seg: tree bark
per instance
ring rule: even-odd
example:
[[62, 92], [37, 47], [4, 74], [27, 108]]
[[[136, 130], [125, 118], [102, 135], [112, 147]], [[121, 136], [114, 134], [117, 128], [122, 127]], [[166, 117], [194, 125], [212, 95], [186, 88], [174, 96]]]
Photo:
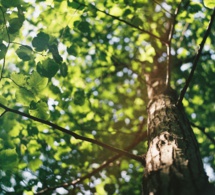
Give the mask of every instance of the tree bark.
[[163, 76], [156, 79], [154, 73], [146, 76], [147, 81], [149, 85], [148, 90], [149, 103], [148, 104], [148, 150], [146, 156], [146, 163], [143, 184], [143, 195], [199, 195], [197, 194], [205, 195], [211, 195], [215, 194], [213, 186], [209, 184], [207, 175], [204, 170], [197, 142], [188, 120], [185, 115], [182, 105], [178, 106], [176, 104], [177, 99], [173, 90], [165, 87]]

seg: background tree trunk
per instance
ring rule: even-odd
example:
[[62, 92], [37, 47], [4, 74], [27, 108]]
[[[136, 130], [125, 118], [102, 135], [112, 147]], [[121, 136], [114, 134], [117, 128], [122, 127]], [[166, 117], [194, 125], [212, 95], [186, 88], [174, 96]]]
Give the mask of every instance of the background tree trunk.
[[143, 185], [143, 195], [149, 195], [157, 194], [161, 195], [166, 194], [178, 195], [215, 194], [213, 187], [209, 184], [208, 179], [204, 171], [203, 165], [200, 154], [197, 141], [188, 120], [185, 115], [182, 105], [178, 106], [176, 105], [177, 97], [175, 92], [170, 88], [167, 89], [165, 85], [164, 75], [155, 70], [154, 72], [146, 76], [148, 84], [148, 95], [149, 99], [148, 108], [148, 150], [146, 156], [146, 164]]

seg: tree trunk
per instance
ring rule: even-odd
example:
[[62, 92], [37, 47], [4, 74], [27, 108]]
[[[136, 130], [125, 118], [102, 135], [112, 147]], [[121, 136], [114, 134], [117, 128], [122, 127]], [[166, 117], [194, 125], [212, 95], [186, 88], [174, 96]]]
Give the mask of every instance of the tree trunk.
[[208, 179], [204, 171], [203, 165], [200, 154], [197, 141], [188, 120], [185, 115], [182, 105], [176, 107], [176, 97], [174, 91], [165, 87], [164, 82], [164, 77], [159, 75], [159, 78], [155, 78], [155, 73], [147, 75], [149, 103], [148, 104], [148, 150], [146, 156], [146, 164], [143, 182], [143, 195], [199, 195], [197, 194], [205, 195], [211, 195], [215, 194], [213, 187], [209, 184]]

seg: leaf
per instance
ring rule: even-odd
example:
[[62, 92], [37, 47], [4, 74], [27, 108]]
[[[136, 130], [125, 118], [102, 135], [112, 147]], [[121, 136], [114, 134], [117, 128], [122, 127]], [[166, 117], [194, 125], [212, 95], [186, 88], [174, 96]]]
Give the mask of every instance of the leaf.
[[49, 45], [48, 47], [50, 51], [51, 52], [54, 59], [56, 63], [60, 64], [63, 60], [63, 59], [59, 54], [58, 48], [56, 44], [51, 44], [53, 45]]
[[82, 22], [80, 22], [77, 27], [81, 32], [85, 33], [89, 33], [90, 31], [89, 23], [84, 21]]
[[16, 168], [16, 167], [18, 164], [18, 156], [16, 152], [15, 148], [13, 149], [7, 149], [0, 151], [0, 169], [6, 170], [10, 170]]
[[25, 87], [26, 85], [26, 78], [28, 78], [24, 75], [20, 73], [12, 73], [10, 77], [13, 81], [14, 83], [15, 81], [15, 84], [21, 87]]
[[77, 10], [83, 10], [84, 8], [85, 7], [79, 4], [79, 3], [67, 1], [68, 2], [68, 6], [73, 8]]
[[202, 9], [202, 5], [199, 3], [191, 2], [189, 8], [189, 12], [192, 13], [196, 13]]
[[204, 0], [204, 3], [205, 7], [212, 9], [214, 9], [215, 5], [215, 1], [213, 0]]
[[7, 47], [2, 43], [0, 43], [0, 60], [4, 58], [7, 51]]
[[45, 102], [41, 101], [40, 101], [36, 103], [33, 101], [32, 100], [30, 107], [29, 113], [33, 116], [38, 117], [36, 118], [41, 118], [45, 120], [47, 120], [49, 117], [49, 111], [48, 106]]
[[36, 37], [33, 38], [32, 43], [32, 44], [35, 49], [35, 50], [39, 51], [43, 51], [43, 50], [47, 49], [48, 44], [49, 40], [49, 35], [43, 32], [39, 32], [41, 33], [38, 33]]
[[110, 195], [114, 194], [115, 190], [115, 185], [113, 184], [105, 184], [104, 188], [105, 190], [108, 194], [109, 195]]
[[36, 91], [37, 93], [39, 92], [47, 86], [48, 82], [48, 78], [41, 77], [39, 73], [35, 71], [30, 75], [30, 77], [27, 81], [27, 82], [29, 86], [27, 87], [29, 90], [32, 89]]
[[17, 53], [18, 57], [24, 61], [28, 61], [32, 59], [32, 51], [31, 47], [22, 45], [23, 46], [20, 46], [16, 51], [16, 55]]
[[20, 0], [1, 0], [1, 3], [4, 7], [8, 8], [12, 7], [16, 7], [20, 5]]
[[84, 104], [85, 100], [85, 95], [84, 90], [80, 89], [78, 89], [74, 94], [74, 102], [77, 106], [78, 105], [82, 106]]
[[11, 34], [13, 34], [19, 31], [19, 30], [22, 26], [23, 22], [23, 20], [19, 18], [14, 18], [10, 20], [9, 23], [8, 32]]
[[133, 17], [131, 21], [133, 25], [139, 27], [137, 26], [142, 26], [143, 25], [143, 21], [138, 17]]
[[66, 77], [68, 73], [68, 67], [66, 63], [63, 63], [60, 67], [60, 72], [63, 77]]
[[21, 88], [17, 90], [16, 93], [16, 101], [20, 103], [24, 106], [29, 106], [31, 101], [35, 100], [36, 98], [34, 94], [30, 91], [24, 88]]
[[35, 171], [42, 165], [42, 161], [39, 159], [33, 159], [35, 160], [31, 160], [29, 163], [29, 168], [34, 171]]
[[71, 46], [67, 48], [68, 55], [69, 54], [75, 56], [79, 55], [78, 54], [78, 47], [74, 45], [71, 45]]
[[[6, 106], [7, 102], [7, 101], [4, 97], [0, 96], [0, 102], [1, 104]], [[5, 108], [4, 110], [1, 106], [0, 109], [0, 117], [1, 115], [5, 110]]]
[[47, 61], [43, 61], [43, 63], [40, 63], [40, 61], [37, 65], [37, 71], [40, 75], [44, 77], [51, 78], [56, 74], [59, 69], [59, 66], [54, 60], [50, 59], [45, 60]]

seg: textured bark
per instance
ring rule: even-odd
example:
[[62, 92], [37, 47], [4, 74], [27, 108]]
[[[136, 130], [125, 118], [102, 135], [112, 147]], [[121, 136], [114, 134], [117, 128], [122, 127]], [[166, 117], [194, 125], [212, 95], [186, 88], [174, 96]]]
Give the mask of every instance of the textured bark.
[[[176, 106], [176, 102], [175, 93], [170, 89], [167, 90], [163, 82], [149, 83], [151, 77], [148, 77], [149, 88], [148, 89], [148, 95], [150, 100], [148, 104], [148, 150], [146, 156], [146, 164], [143, 182], [143, 195], [196, 195], [200, 194], [205, 195], [211, 195], [215, 194], [213, 187], [209, 185], [208, 180], [203, 168], [203, 164], [201, 159], [197, 141], [183, 110], [182, 106]], [[157, 80], [163, 80], [161, 77]]]

